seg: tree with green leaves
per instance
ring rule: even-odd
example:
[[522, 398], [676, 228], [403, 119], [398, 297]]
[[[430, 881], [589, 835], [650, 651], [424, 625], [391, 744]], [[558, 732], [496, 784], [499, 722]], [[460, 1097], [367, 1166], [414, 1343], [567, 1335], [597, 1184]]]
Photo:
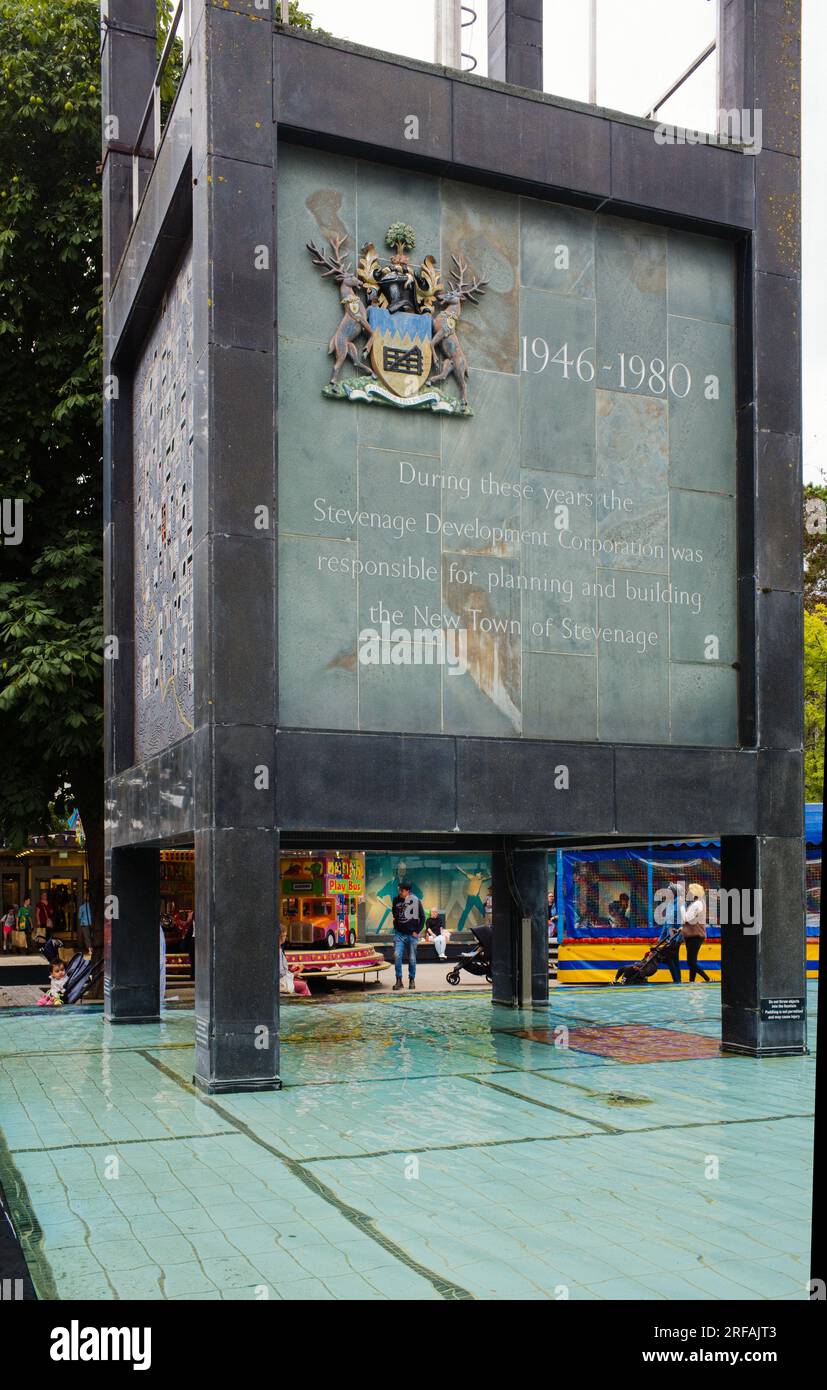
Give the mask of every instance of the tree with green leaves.
[[811, 611], [818, 605], [827, 603], [827, 484], [805, 484], [804, 493], [804, 607]]
[[[96, 171], [100, 148], [99, 5], [95, 0], [0, 0], [0, 481], [0, 498], [22, 507], [22, 542], [0, 546], [0, 746], [3, 750], [3, 793], [0, 797], [0, 836], [19, 846], [33, 833], [49, 833], [58, 819], [78, 807], [85, 831], [90, 887], [97, 924], [102, 922], [103, 858], [101, 465], [100, 186]], [[175, 0], [157, 0], [159, 47], [175, 14]], [[175, 48], [162, 97], [169, 102], [180, 71], [180, 52]], [[312, 19], [291, 0], [290, 24], [312, 28]]]
[[385, 240], [387, 247], [398, 254], [413, 250], [416, 244], [414, 230], [410, 225], [398, 220], [388, 227]]
[[805, 484], [804, 493], [804, 753], [805, 800], [821, 802], [823, 794], [825, 724], [825, 694], [827, 690], [827, 484]]
[[95, 0], [0, 0], [0, 483], [1, 498], [21, 504], [21, 543], [0, 546], [0, 742], [4, 783], [0, 800], [0, 834], [16, 845], [53, 827], [53, 818], [78, 806], [86, 834], [90, 885], [100, 924], [103, 886], [101, 479], [100, 185], [96, 170], [100, 147], [99, 7]]
[[[301, 9], [298, 0], [289, 0], [289, 9], [288, 24], [292, 27], [308, 30], [318, 33], [326, 32], [313, 26], [313, 20], [311, 15]], [[277, 19], [280, 13], [280, 9], [277, 5], [275, 12]]]
[[804, 751], [805, 797], [806, 801], [821, 801], [823, 792], [825, 728], [825, 688], [827, 684], [827, 606], [819, 604], [811, 611], [804, 611]]

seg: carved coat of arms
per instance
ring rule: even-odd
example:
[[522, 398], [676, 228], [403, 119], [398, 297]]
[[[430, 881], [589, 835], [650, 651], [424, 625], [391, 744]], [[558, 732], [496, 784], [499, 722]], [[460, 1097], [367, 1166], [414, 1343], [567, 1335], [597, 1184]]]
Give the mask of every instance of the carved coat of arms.
[[[342, 317], [328, 345], [335, 364], [325, 394], [335, 398], [427, 409], [449, 414], [472, 414], [467, 397], [469, 365], [457, 333], [464, 301], [475, 303], [489, 282], [475, 277], [461, 256], [452, 256], [453, 268], [446, 280], [430, 254], [417, 266], [408, 258], [415, 245], [414, 231], [399, 221], [389, 226], [385, 241], [391, 255], [382, 258], [372, 243], [363, 247], [355, 272], [344, 256], [345, 236], [330, 237], [328, 253], [308, 242], [313, 262], [339, 283]], [[439, 389], [452, 376], [459, 394], [458, 398]], [[356, 374], [342, 381], [341, 372], [349, 365]]]

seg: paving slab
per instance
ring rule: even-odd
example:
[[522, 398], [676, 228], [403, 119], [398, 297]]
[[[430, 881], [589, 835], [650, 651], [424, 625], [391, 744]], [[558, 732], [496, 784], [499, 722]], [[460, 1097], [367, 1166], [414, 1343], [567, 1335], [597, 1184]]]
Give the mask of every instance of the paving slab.
[[[491, 1006], [488, 992], [337, 995], [282, 1010], [283, 1091], [205, 1098], [192, 1086], [194, 1016], [187, 1008], [167, 1011], [159, 1024], [112, 1028], [94, 1005], [57, 1017], [14, 1007], [0, 1011], [0, 1177], [39, 1299], [154, 1299], [543, 1300], [808, 1299], [815, 1056], [758, 1060], [719, 1053], [720, 993], [714, 988], [557, 990], [544, 1016]], [[812, 1049], [816, 991], [810, 987]]]

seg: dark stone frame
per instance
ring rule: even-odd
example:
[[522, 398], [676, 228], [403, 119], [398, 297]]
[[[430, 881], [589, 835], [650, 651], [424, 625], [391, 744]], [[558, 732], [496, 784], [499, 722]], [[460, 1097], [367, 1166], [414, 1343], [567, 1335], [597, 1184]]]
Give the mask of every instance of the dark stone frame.
[[[803, 1024], [791, 1038], [758, 1017], [760, 996], [804, 994], [803, 918], [800, 425], [797, 321], [800, 284], [797, 259], [767, 213], [774, 199], [785, 198], [797, 233], [797, 126], [785, 116], [792, 88], [769, 79], [772, 58], [789, 39], [789, 5], [721, 0], [725, 23], [724, 92], [727, 105], [763, 103], [772, 144], [755, 158], [721, 143], [674, 149], [654, 144], [653, 123], [270, 25], [243, 0], [228, 5], [196, 0], [192, 56], [131, 233], [124, 207], [132, 186], [123, 146], [104, 151], [106, 246], [105, 371], [119, 375], [120, 398], [107, 404], [105, 434], [106, 630], [120, 638], [120, 660], [107, 663], [107, 846], [120, 916], [110, 930], [110, 1015], [136, 1017], [114, 1004], [148, 968], [135, 953], [118, 953], [119, 923], [143, 921], [155, 888], [127, 868], [138, 848], [196, 843], [198, 920], [204, 923], [197, 987], [197, 1081], [209, 1090], [278, 1086], [277, 997], [230, 968], [231, 950], [219, 923], [238, 891], [275, 902], [279, 836], [408, 837], [409, 846], [483, 839], [526, 858], [520, 881], [537, 881], [536, 855], [565, 840], [723, 836], [724, 882], [763, 888], [773, 941], [724, 942], [724, 1045], [756, 1053], [804, 1049]], [[738, 243], [738, 414], [739, 748], [734, 750], [281, 729], [277, 715], [276, 532], [257, 537], [244, 520], [245, 505], [277, 491], [275, 236], [278, 140], [285, 139], [727, 238]], [[197, 391], [215, 426], [195, 441], [204, 505], [197, 520], [195, 579], [196, 730], [140, 767], [131, 762], [132, 638], [130, 367], [192, 228]], [[129, 0], [130, 31], [109, 28], [103, 49], [105, 88], [126, 104], [148, 72], [151, 0]], [[224, 269], [255, 242], [273, 247], [269, 290], [256, 296], [241, 286], [228, 313]], [[401, 758], [423, 760], [430, 770], [424, 801], [407, 817], [388, 788], [388, 772]], [[218, 631], [237, 645], [265, 643], [259, 675], [243, 690], [222, 662]], [[236, 430], [258, 471], [224, 487], [216, 462]], [[498, 960], [497, 998], [522, 999], [522, 962], [510, 947]], [[264, 763], [272, 770], [266, 803], [244, 791], [238, 770]], [[246, 932], [235, 948], [260, 959], [274, 948], [273, 925]], [[258, 1019], [272, 1029], [272, 1046], [250, 1062], [249, 1030]], [[324, 770], [333, 755], [340, 770], [334, 815], [324, 791]], [[570, 768], [571, 791], [550, 791], [549, 770], [562, 761]], [[421, 113], [416, 153], [402, 131], [407, 112]], [[253, 573], [262, 598], [254, 616], [242, 600]], [[217, 184], [235, 178], [243, 191], [235, 202], [221, 198]], [[500, 920], [512, 943], [517, 929], [510, 906]], [[108, 0], [115, 21], [126, 0]], [[249, 386], [240, 400], [238, 371]], [[243, 868], [257, 864], [255, 884]]]

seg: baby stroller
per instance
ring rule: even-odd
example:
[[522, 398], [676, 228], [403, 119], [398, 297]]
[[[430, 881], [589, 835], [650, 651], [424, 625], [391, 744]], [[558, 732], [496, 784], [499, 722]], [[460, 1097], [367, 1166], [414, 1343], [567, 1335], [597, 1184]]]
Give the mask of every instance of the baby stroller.
[[[63, 1006], [78, 1002], [87, 991], [98, 982], [105, 966], [103, 960], [95, 962], [86, 959], [81, 952], [77, 952], [66, 965], [66, 983], [63, 995]], [[59, 957], [59, 942], [53, 938], [41, 944], [41, 951], [51, 966]]]
[[104, 964], [102, 959], [95, 962], [86, 958], [79, 952], [70, 961], [66, 969], [68, 983], [64, 995], [64, 1005], [77, 1003], [99, 980], [103, 972]]
[[460, 971], [465, 970], [473, 976], [483, 976], [490, 984], [492, 980], [491, 970], [492, 930], [490, 926], [483, 925], [471, 930], [479, 944], [474, 950], [462, 952], [457, 962], [445, 978], [453, 986], [460, 984]]
[[46, 958], [50, 966], [59, 958], [60, 942], [54, 938], [50, 938], [45, 940], [39, 940], [36, 942], [42, 955]]
[[614, 985], [643, 985], [660, 969], [667, 967], [669, 956], [673, 949], [679, 948], [683, 938], [680, 932], [667, 940], [657, 943], [649, 949], [640, 961], [619, 968], [613, 981]]

